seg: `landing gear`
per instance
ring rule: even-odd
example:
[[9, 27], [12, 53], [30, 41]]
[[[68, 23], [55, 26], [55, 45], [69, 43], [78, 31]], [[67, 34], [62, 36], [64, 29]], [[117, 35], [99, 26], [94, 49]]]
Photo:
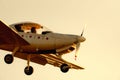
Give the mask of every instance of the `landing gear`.
[[60, 68], [60, 70], [64, 73], [68, 72], [70, 67], [66, 64], [62, 64]]
[[29, 65], [30, 63], [30, 61], [31, 55], [28, 55], [27, 58], [27, 67], [25, 67], [24, 72], [26, 75], [31, 75], [33, 72], [33, 67]]
[[13, 62], [15, 53], [19, 50], [19, 47], [15, 47], [15, 49], [14, 49], [12, 54], [8, 54], [4, 57], [4, 61], [8, 64], [11, 64]]
[[4, 58], [4, 60], [7, 64], [11, 64], [12, 63], [14, 59], [12, 55], [11, 54], [7, 54]]
[[[7, 54], [4, 58], [5, 63], [10, 64], [13, 62], [14, 58], [14, 56], [19, 49], [19, 47], [15, 47], [15, 48], [12, 53], [13, 54]], [[31, 54], [28, 54], [27, 57], [27, 67], [25, 67], [24, 72], [26, 75], [31, 75], [33, 72], [33, 67], [28, 64], [30, 64]]]
[[33, 67], [32, 66], [29, 66], [25, 67], [24, 71], [26, 75], [31, 75], [33, 72]]

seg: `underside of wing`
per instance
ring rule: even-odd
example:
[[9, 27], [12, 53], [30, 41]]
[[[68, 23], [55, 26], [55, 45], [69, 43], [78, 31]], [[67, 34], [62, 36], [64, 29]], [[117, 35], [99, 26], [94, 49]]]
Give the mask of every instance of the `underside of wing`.
[[10, 44], [19, 45], [28, 45], [29, 43], [22, 38], [14, 31], [7, 26], [7, 25], [0, 21], [0, 44], [5, 44], [12, 45]]
[[27, 60], [28, 55], [31, 55], [30, 61], [34, 63], [40, 64], [43, 65], [47, 64], [47, 61], [45, 57], [41, 56], [38, 54], [30, 54], [17, 52], [14, 56], [21, 59], [26, 60]]
[[61, 67], [62, 64], [66, 64], [70, 66], [69, 67], [72, 69], [85, 69], [81, 67], [72, 63], [68, 62], [57, 56], [53, 54], [30, 54], [17, 52], [15, 55], [15, 57], [25, 60], [27, 60], [27, 56], [30, 55], [31, 55], [30, 61], [34, 63], [40, 64], [43, 65], [49, 64], [54, 66], [57, 67]]
[[20, 47], [23, 46], [28, 45], [30, 44], [21, 37], [14, 31], [1, 21], [0, 22], [0, 49], [11, 51], [12, 50], [16, 47]]
[[46, 57], [48, 64], [50, 64], [57, 67], [61, 67], [62, 64], [65, 64], [70, 65], [68, 66], [72, 69], [85, 69], [72, 63], [66, 61], [60, 57], [57, 56], [53, 54], [39, 54], [42, 56]]

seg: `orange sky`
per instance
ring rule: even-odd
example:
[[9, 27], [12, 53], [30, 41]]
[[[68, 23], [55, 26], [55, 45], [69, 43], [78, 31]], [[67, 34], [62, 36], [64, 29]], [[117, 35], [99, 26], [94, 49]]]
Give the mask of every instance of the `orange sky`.
[[120, 31], [120, 4], [119, 6], [120, 1], [118, 0], [97, 0], [99, 1], [93, 0], [0, 0], [0, 19], [4, 21], [6, 24], [10, 24], [18, 22], [29, 21], [35, 22], [46, 26], [55, 32], [80, 35], [85, 24], [87, 24], [87, 26], [85, 29], [84, 36], [85, 36], [87, 40], [83, 43], [81, 45], [79, 52], [78, 60], [74, 62], [74, 52], [66, 56], [64, 56], [64, 58], [70, 61], [78, 64], [83, 67], [85, 67], [85, 70], [70, 70], [68, 73], [64, 74], [58, 69], [60, 68], [56, 68], [50, 65], [42, 66], [37, 64], [31, 63], [31, 64], [34, 68], [34, 74], [30, 76], [26, 76], [23, 71], [25, 66], [27, 62], [16, 58], [15, 59], [14, 63], [10, 65], [5, 64], [4, 61], [4, 56], [10, 52], [0, 51], [0, 72], [1, 70], [0, 76], [0, 80], [49, 80], [79, 80], [77, 79], [84, 80], [120, 80], [120, 35], [119, 37]]

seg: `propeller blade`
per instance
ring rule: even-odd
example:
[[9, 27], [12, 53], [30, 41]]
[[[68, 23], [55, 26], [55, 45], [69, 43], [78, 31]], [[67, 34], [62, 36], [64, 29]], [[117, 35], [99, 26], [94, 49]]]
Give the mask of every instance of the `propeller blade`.
[[81, 36], [83, 36], [84, 30], [86, 28], [87, 24], [85, 24], [85, 26], [82, 31]]
[[82, 36], [83, 36], [84, 30], [83, 28], [81, 35]]
[[76, 44], [76, 49], [75, 56], [75, 60], [76, 60], [79, 48], [80, 48], [80, 42]]

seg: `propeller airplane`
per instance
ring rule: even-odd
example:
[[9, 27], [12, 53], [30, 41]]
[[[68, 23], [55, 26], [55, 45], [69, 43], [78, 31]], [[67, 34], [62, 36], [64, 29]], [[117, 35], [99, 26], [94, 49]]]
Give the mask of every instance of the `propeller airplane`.
[[43, 65], [49, 64], [54, 66], [56, 67], [60, 67], [60, 70], [64, 73], [68, 72], [70, 68], [71, 69], [85, 69], [79, 66], [74, 64], [67, 61], [62, 58], [62, 55], [65, 54], [69, 53], [76, 49], [75, 56], [75, 57], [77, 56], [80, 45], [80, 43], [84, 42], [86, 40], [83, 36], [83, 34], [84, 30], [79, 37], [79, 35], [75, 35], [65, 34], [55, 33], [49, 30], [44, 30], [45, 28], [46, 27], [42, 26], [39, 24], [31, 22], [25, 22], [13, 24], [9, 25], [9, 26], [4, 23], [0, 20], [0, 49], [9, 51], [13, 52], [11, 54], [7, 54], [4, 58], [5, 63], [10, 64], [14, 61], [14, 57], [16, 57], [27, 61], [27, 67], [25, 67], [24, 71], [26, 75], [31, 75], [33, 72], [34, 71], [32, 66], [30, 66], [30, 62], [33, 62], [38, 64]]

